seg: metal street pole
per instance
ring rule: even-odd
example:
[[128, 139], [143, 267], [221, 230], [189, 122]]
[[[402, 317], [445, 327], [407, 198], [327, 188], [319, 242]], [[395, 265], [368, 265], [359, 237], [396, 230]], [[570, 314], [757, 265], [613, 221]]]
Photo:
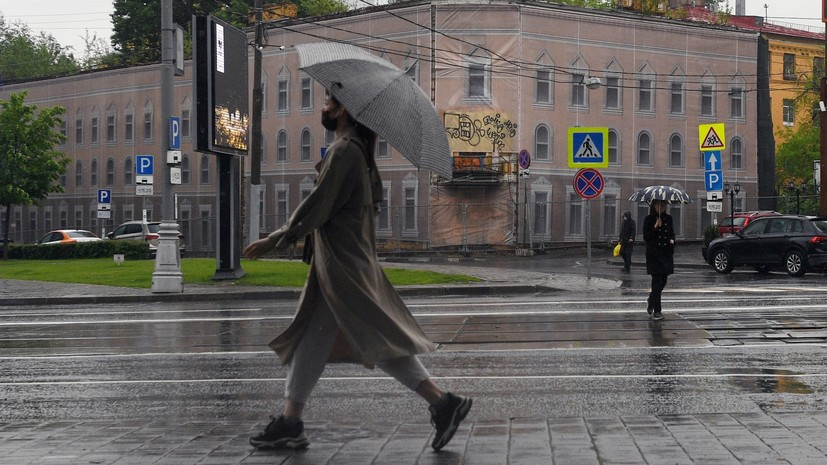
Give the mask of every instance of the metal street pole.
[[172, 130], [170, 120], [174, 98], [174, 58], [172, 8], [172, 0], [161, 0], [161, 121], [163, 129], [162, 153], [158, 155], [163, 161], [157, 165], [163, 179], [162, 208], [162, 216], [151, 290], [155, 293], [183, 292], [183, 277], [181, 271], [178, 238], [178, 227], [175, 213], [174, 196], [170, 167], [167, 163], [167, 153], [171, 148]]
[[[261, 0], [255, 0], [254, 7], [255, 11], [254, 58], [252, 125], [251, 129], [252, 133], [251, 162], [251, 184], [256, 185], [260, 184], [260, 179], [262, 140], [262, 119], [263, 91], [261, 82], [262, 66], [262, 55], [261, 50], [263, 46], [263, 33]], [[254, 199], [250, 198], [252, 204]]]
[[253, 47], [253, 56], [254, 60], [251, 123], [250, 166], [250, 183], [246, 202], [248, 241], [253, 241], [259, 239], [259, 231], [265, 226], [259, 223], [262, 217], [261, 206], [259, 200], [261, 189], [261, 166], [263, 142], [262, 125], [263, 92], [262, 85], [262, 49], [264, 45], [261, 0], [255, 0], [254, 4], [255, 18], [255, 27]]
[[[820, 132], [820, 158], [822, 167], [827, 167], [827, 112], [819, 111]], [[827, 65], [822, 71], [820, 90], [820, 98], [822, 103], [827, 103]], [[823, 188], [820, 191], [820, 214], [827, 217], [827, 189]], [[827, 169], [822, 169], [820, 175], [820, 186], [827, 186]], [[822, 21], [827, 24], [827, 0], [822, 0]], [[827, 31], [825, 31], [825, 57], [827, 57]]]

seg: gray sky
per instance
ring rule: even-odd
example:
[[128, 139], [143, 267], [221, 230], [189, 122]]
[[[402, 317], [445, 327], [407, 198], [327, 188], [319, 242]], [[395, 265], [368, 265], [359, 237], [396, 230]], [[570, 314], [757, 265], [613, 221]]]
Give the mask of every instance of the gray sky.
[[[72, 46], [77, 56], [83, 55], [84, 47], [83, 38], [88, 30], [90, 36], [96, 34], [108, 44], [111, 33], [112, 0], [0, 0], [0, 11], [7, 22], [20, 21], [27, 24], [34, 32], [45, 31], [51, 33], [62, 46]], [[771, 21], [823, 27], [820, 17], [821, 13], [821, 3], [817, 0], [746, 0], [747, 15], [765, 16], [765, 5], [767, 5], [766, 14]], [[734, 11], [735, 0], [729, 0], [730, 6]]]

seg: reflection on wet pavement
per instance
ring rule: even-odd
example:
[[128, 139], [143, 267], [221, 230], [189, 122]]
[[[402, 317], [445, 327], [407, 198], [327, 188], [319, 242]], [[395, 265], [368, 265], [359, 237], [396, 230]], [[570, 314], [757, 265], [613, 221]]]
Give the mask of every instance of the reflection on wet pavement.
[[[758, 370], [754, 368], [744, 369], [733, 368], [735, 369], [720, 369], [721, 374], [736, 375], [743, 374], [743, 376], [733, 376], [729, 378], [731, 384], [736, 386], [747, 392], [754, 393], [774, 393], [797, 394], [811, 394], [815, 391], [809, 386], [796, 377], [804, 374], [785, 370], [770, 369], [766, 368]], [[756, 376], [756, 372], [760, 372], [763, 376]]]

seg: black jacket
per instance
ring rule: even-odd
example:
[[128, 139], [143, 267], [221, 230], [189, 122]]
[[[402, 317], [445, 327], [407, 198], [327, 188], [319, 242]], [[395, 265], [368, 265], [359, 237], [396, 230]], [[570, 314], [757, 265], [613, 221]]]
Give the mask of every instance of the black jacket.
[[622, 222], [619, 238], [620, 244], [628, 245], [629, 240], [634, 240], [636, 233], [636, 222], [630, 218], [626, 219]]
[[670, 244], [670, 240], [674, 241], [675, 237], [672, 218], [670, 214], [662, 213], [661, 218], [662, 226], [656, 230], [654, 226], [657, 219], [657, 215], [651, 214], [644, 219], [643, 231], [643, 235], [646, 246], [646, 265], [648, 274], [672, 274], [674, 271], [674, 263], [673, 259], [674, 249], [674, 244]]

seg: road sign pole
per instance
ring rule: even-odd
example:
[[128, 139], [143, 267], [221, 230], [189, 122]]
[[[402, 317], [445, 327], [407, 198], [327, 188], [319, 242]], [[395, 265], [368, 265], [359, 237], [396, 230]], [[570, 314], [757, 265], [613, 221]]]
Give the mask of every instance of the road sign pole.
[[586, 235], [587, 257], [587, 279], [591, 280], [591, 214], [591, 203], [590, 199], [586, 199]]
[[[162, 199], [161, 206], [162, 216], [151, 289], [153, 293], [178, 293], [183, 292], [183, 277], [181, 271], [178, 238], [178, 227], [175, 214], [173, 186], [171, 179], [171, 167], [166, 163], [166, 155], [160, 165], [162, 184]], [[165, 141], [163, 149], [164, 156], [171, 148], [172, 132], [170, 121], [174, 96], [174, 50], [172, 12], [172, 0], [161, 0], [161, 117], [166, 133], [161, 139]]]

